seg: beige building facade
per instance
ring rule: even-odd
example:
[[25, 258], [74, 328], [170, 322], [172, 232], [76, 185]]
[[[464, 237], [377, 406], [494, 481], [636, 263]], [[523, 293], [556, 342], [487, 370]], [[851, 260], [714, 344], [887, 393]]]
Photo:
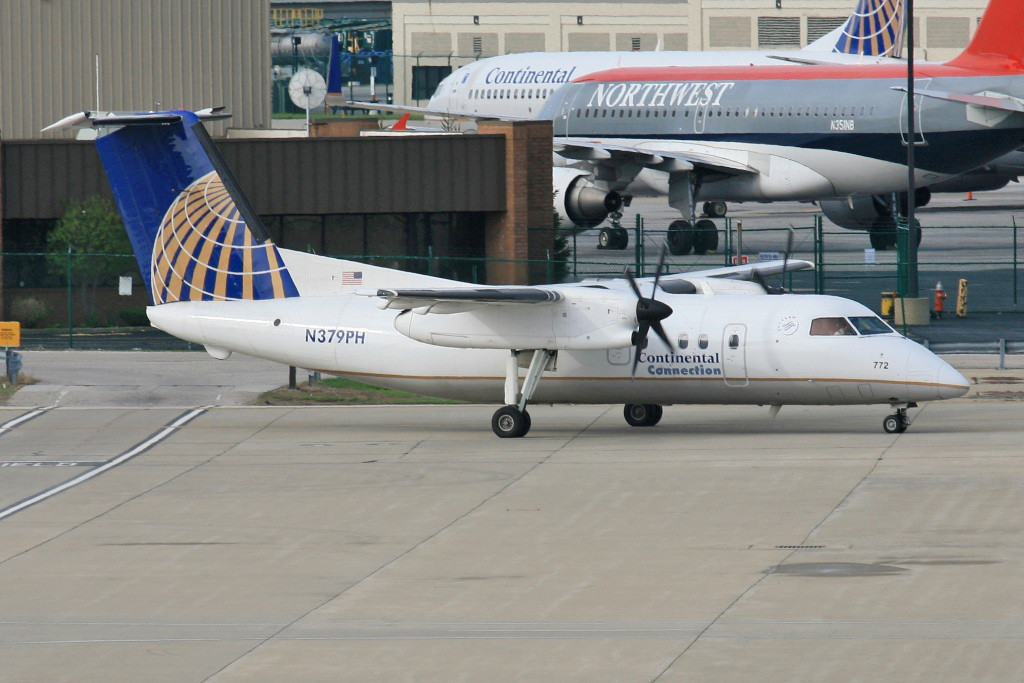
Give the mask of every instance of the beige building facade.
[[[534, 51], [637, 50], [736, 50], [748, 49], [773, 50], [799, 49], [841, 24], [854, 9], [855, 0], [762, 0], [756, 3], [740, 0], [650, 1], [633, 3], [590, 1], [586, 2], [494, 1], [459, 2], [444, 0], [414, 0], [392, 2], [396, 103], [413, 103], [413, 67], [458, 67], [476, 59], [505, 54]], [[954, 57], [966, 45], [987, 3], [983, 0], [917, 0], [915, 7], [916, 58], [941, 61]]]

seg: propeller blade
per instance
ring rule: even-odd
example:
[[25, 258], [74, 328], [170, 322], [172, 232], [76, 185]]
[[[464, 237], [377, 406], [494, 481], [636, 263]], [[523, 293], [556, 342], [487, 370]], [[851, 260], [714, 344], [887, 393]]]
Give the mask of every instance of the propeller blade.
[[628, 266], [625, 270], [625, 274], [631, 287], [631, 288], [638, 299], [644, 299], [634, 278]]
[[662, 326], [660, 321], [655, 321], [651, 326], [651, 327], [662, 341], [665, 345], [667, 349], [671, 351], [673, 347], [666, 334]]
[[755, 268], [751, 270], [751, 278], [764, 289], [766, 294], [772, 294], [771, 289], [760, 272]]
[[644, 345], [650, 326], [645, 320], [640, 325], [636, 334], [636, 339], [634, 359], [631, 374], [635, 377], [636, 368], [637, 368]]
[[653, 299], [656, 294], [659, 280], [663, 272], [665, 262], [667, 253], [667, 245], [663, 244], [662, 245], [660, 252], [658, 265], [656, 271], [651, 298]]

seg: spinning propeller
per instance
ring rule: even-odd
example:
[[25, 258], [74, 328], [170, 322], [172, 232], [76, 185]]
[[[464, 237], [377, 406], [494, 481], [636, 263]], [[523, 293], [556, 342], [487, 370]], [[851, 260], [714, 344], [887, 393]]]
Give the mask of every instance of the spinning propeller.
[[671, 351], [672, 346], [660, 322], [670, 316], [674, 310], [666, 304], [655, 299], [659, 280], [663, 270], [667, 249], [663, 246], [660, 255], [655, 277], [652, 288], [652, 294], [649, 298], [643, 296], [629, 268], [625, 272], [632, 290], [637, 297], [636, 314], [638, 328], [633, 334], [633, 343], [636, 348], [633, 361], [632, 372], [634, 376], [642, 350], [645, 346], [649, 332], [652, 328], [658, 336]]
[[[764, 289], [766, 294], [773, 295], [786, 293], [785, 287], [781, 286], [777, 288], [772, 287], [768, 285], [759, 271], [755, 268], [751, 272], [751, 278], [759, 284]], [[792, 249], [795, 231], [792, 226], [790, 226], [787, 239], [787, 245], [784, 253], [782, 274], [785, 275], [789, 257]]]

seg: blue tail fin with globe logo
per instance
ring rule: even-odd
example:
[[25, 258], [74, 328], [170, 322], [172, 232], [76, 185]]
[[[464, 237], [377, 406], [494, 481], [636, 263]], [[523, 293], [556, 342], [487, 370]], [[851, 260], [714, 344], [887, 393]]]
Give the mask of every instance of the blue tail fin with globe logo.
[[95, 140], [143, 276], [154, 304], [182, 301], [249, 300], [295, 297], [299, 294], [279, 252], [259, 218], [231, 175], [200, 119], [224, 117], [214, 109], [196, 113], [185, 111], [151, 112], [136, 114], [76, 114], [50, 126], [47, 130], [78, 124], [113, 129]]

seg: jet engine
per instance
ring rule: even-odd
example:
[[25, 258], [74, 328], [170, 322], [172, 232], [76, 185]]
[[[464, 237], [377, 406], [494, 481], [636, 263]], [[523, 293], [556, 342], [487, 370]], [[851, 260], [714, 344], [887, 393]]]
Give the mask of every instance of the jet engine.
[[564, 228], [573, 227], [584, 230], [595, 227], [605, 220], [609, 214], [620, 210], [623, 205], [623, 198], [618, 192], [601, 190], [588, 180], [587, 173], [578, 169], [559, 167], [553, 167], [553, 182], [555, 209], [560, 217]]
[[[878, 225], [878, 219], [891, 219], [892, 213], [888, 195], [859, 195], [847, 198], [832, 200], [819, 200], [818, 204], [827, 218], [840, 227], [853, 230], [871, 230]], [[927, 206], [931, 198], [931, 191], [927, 188], [916, 188], [915, 193], [915, 207]], [[907, 193], [899, 193], [897, 198], [901, 212], [906, 210]]]

